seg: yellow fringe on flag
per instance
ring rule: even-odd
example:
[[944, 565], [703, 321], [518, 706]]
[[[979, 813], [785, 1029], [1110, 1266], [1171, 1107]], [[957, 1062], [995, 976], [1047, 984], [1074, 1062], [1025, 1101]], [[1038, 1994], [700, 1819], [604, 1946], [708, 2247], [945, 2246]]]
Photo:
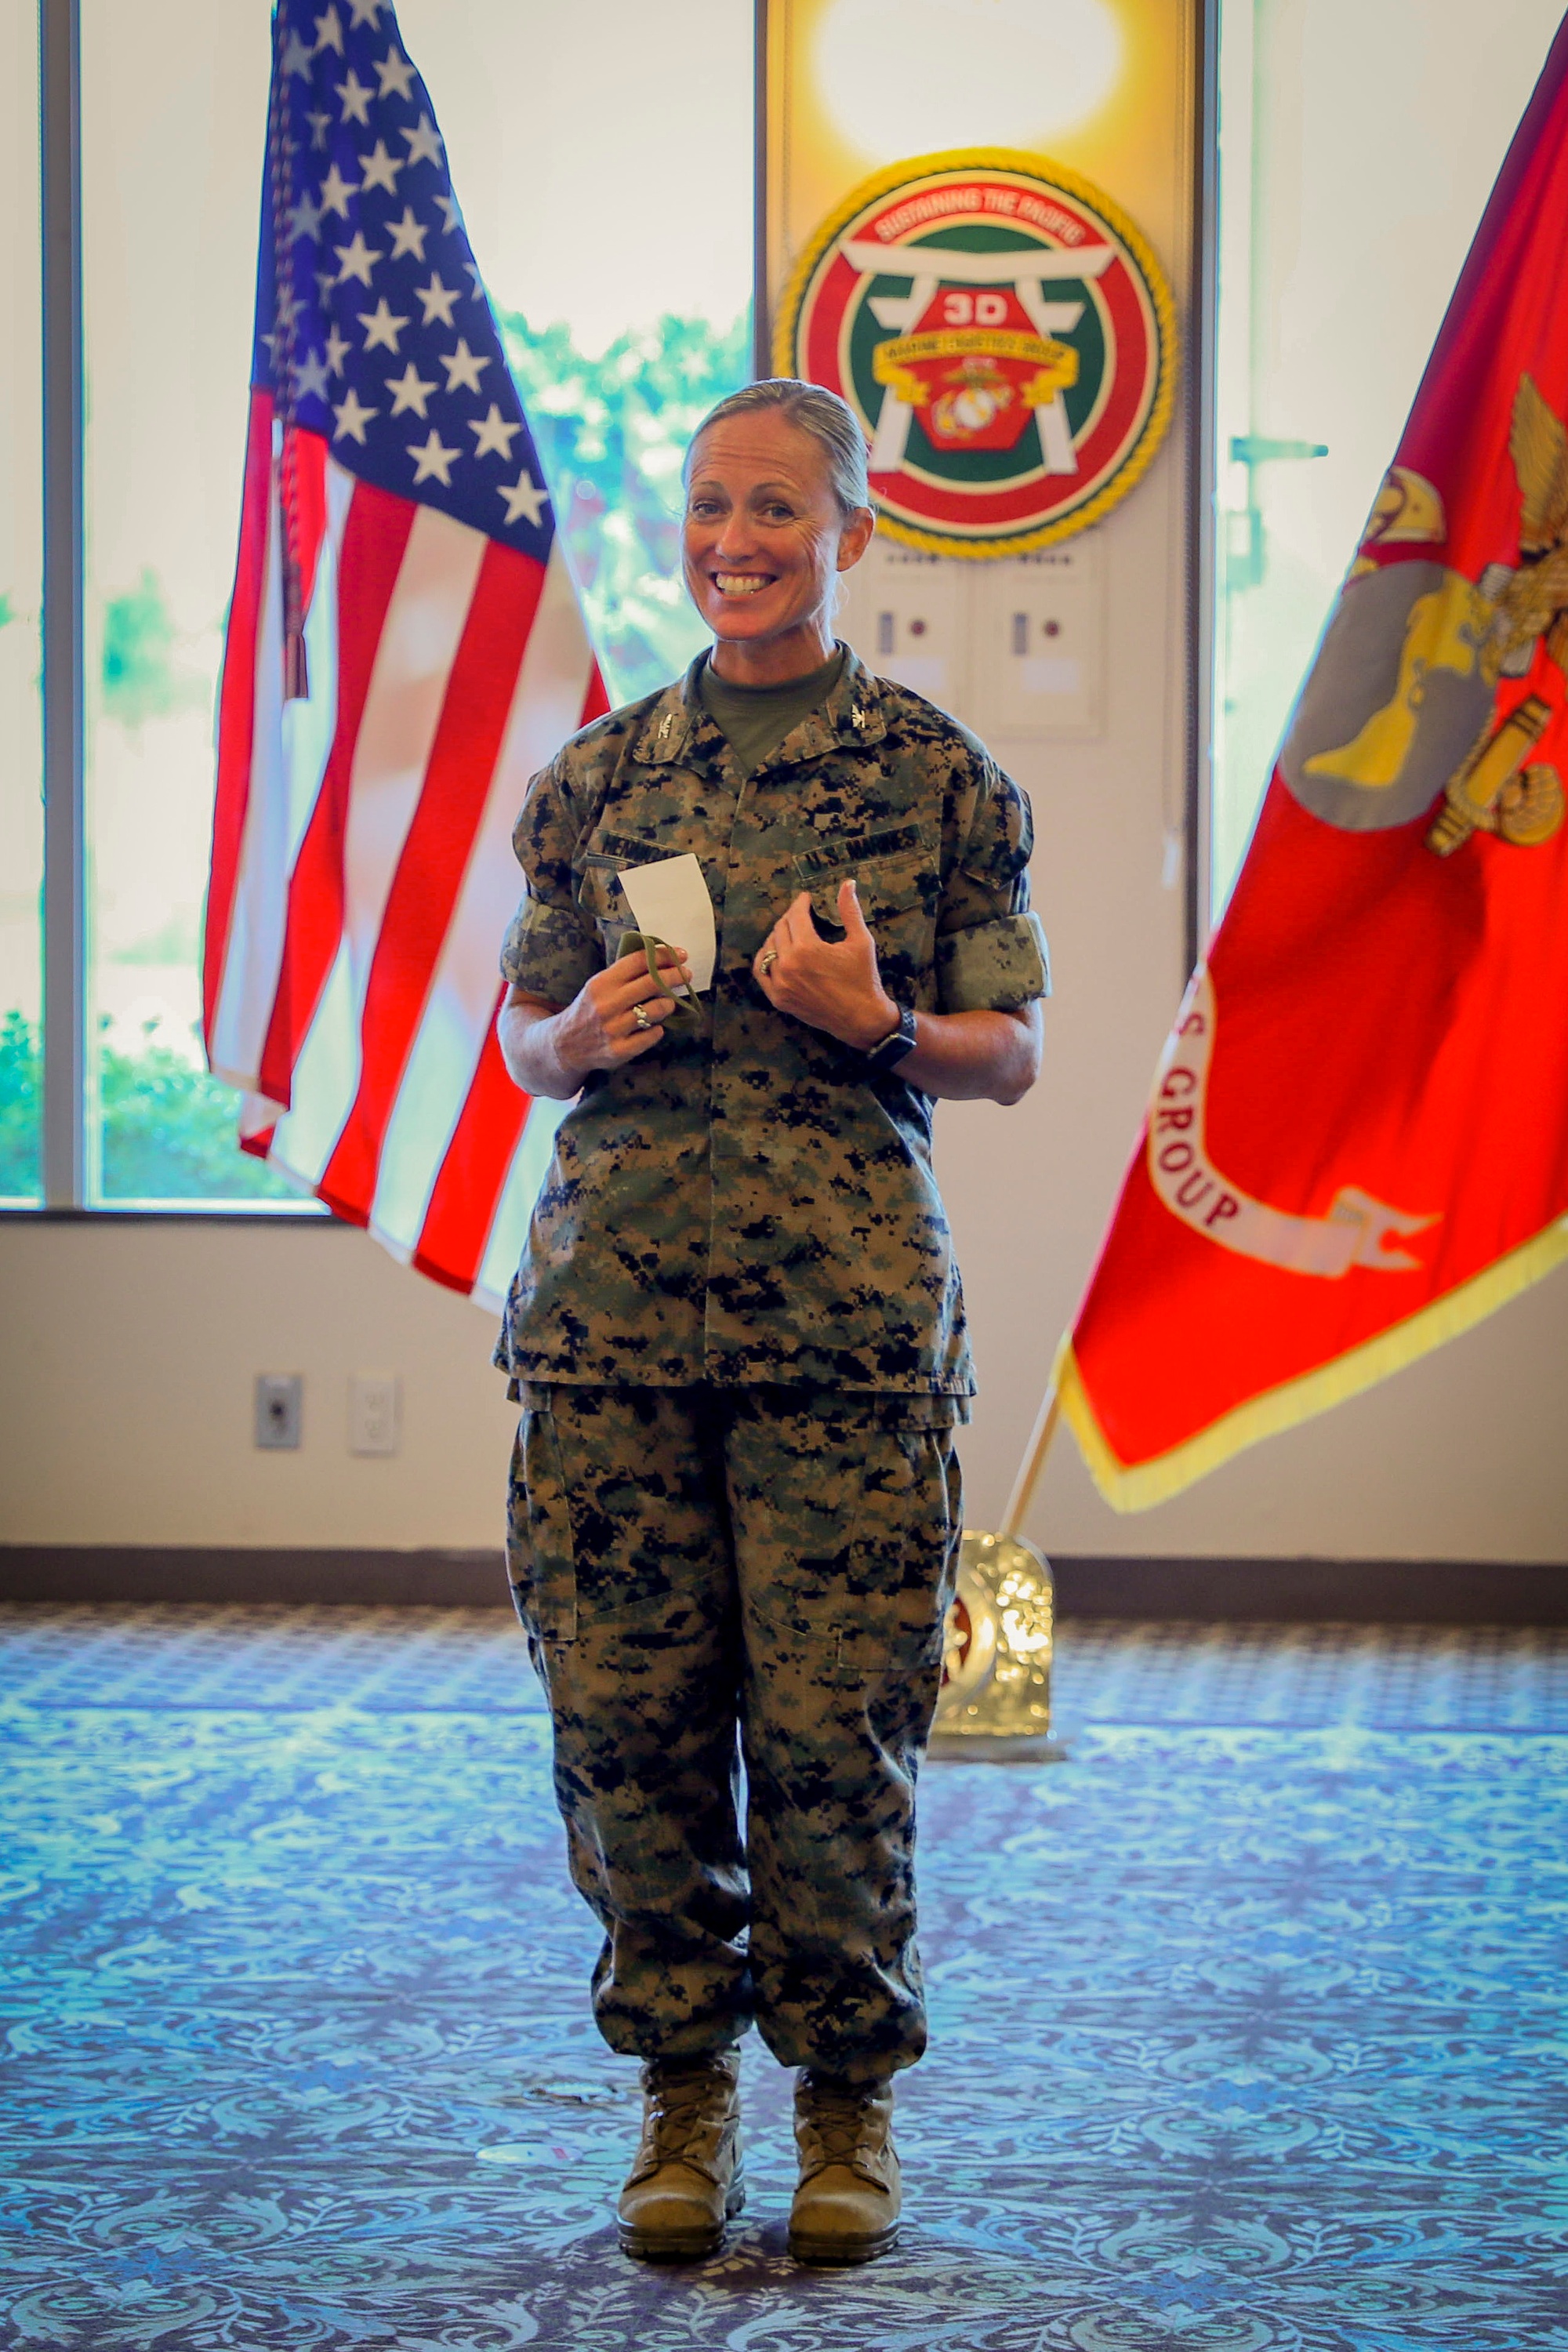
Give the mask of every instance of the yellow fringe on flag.
[[1113, 1508], [1125, 1514], [1145, 1509], [1173, 1496], [1253, 1444], [1314, 1416], [1373, 1385], [1479, 1323], [1568, 1259], [1568, 1218], [1564, 1218], [1439, 1300], [1322, 1367], [1252, 1398], [1168, 1453], [1131, 1467], [1117, 1458], [1100, 1426], [1077, 1362], [1069, 1331], [1059, 1345], [1051, 1376], [1057, 1395], [1100, 1492]]

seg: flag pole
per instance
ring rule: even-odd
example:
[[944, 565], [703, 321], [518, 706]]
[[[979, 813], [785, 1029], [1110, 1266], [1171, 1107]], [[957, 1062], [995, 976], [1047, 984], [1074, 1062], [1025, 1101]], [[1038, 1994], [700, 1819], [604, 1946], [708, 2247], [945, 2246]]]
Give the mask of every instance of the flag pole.
[[1001, 1541], [1021, 1541], [1021, 1531], [1037, 1483], [1043, 1471], [1059, 1419], [1059, 1398], [1054, 1382], [1047, 1386], [1025, 1454], [1012, 1488], [998, 1533]]
[[1058, 1760], [1067, 1751], [1052, 1735], [1050, 1684], [1055, 1618], [1054, 1582], [1048, 1562], [1020, 1533], [1058, 1421], [1058, 1397], [1054, 1381], [1047, 1389], [998, 1531], [964, 1528], [960, 1549], [955, 1596], [949, 1612], [944, 1645], [942, 1686], [932, 1727], [932, 1753], [949, 1757]]
[[275, 410], [279, 428], [278, 494], [283, 605], [284, 700], [309, 699], [298, 523], [298, 453], [294, 411], [296, 300], [292, 282], [292, 243], [288, 224], [291, 213], [293, 144], [288, 130], [286, 95], [286, 12], [281, 4], [274, 9], [274, 56], [269, 103], [268, 142], [271, 170], [274, 310], [271, 348]]

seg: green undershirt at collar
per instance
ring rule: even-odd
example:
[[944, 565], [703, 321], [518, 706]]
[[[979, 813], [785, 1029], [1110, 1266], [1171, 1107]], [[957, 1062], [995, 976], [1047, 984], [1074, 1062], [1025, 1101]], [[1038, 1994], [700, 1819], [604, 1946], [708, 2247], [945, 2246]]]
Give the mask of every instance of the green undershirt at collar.
[[704, 708], [726, 739], [743, 775], [749, 777], [784, 741], [799, 723], [822, 706], [842, 677], [847, 656], [840, 645], [826, 663], [805, 676], [773, 686], [752, 687], [734, 685], [713, 673], [710, 656], [698, 672], [698, 692]]

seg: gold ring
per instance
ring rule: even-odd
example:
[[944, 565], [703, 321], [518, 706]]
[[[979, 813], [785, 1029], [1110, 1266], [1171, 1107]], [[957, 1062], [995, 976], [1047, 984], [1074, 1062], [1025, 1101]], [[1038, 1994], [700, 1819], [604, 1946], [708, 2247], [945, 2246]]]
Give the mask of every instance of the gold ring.
[[778, 959], [778, 950], [771, 949], [764, 951], [760, 960], [759, 971], [764, 975]]
[[642, 1004], [638, 1003], [633, 1006], [633, 1017], [638, 1030], [646, 1031], [652, 1027]]

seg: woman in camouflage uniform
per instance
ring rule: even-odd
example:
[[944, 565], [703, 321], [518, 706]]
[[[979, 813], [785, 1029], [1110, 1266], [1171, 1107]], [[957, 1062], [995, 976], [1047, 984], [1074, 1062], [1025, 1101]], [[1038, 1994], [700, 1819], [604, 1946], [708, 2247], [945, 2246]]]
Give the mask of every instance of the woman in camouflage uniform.
[[[925, 2047], [912, 1880], [914, 1781], [935, 1700], [960, 1513], [954, 1437], [973, 1387], [957, 1270], [930, 1159], [933, 1097], [1018, 1100], [1037, 1076], [1047, 973], [1037, 917], [1028, 912], [1028, 804], [973, 737], [912, 691], [873, 677], [831, 635], [837, 576], [861, 557], [874, 530], [859, 427], [835, 394], [788, 380], [750, 385], [710, 414], [688, 456], [685, 581], [716, 642], [677, 684], [588, 725], [531, 783], [513, 839], [528, 888], [503, 950], [502, 1052], [521, 1087], [574, 1104], [562, 1123], [497, 1350], [522, 1411], [511, 1484], [510, 1573], [554, 1720], [555, 1780], [575, 1881], [606, 1930], [592, 1988], [596, 2023], [612, 2047], [643, 2059], [644, 2139], [618, 2207], [622, 2246], [655, 2261], [710, 2253], [742, 2202], [736, 2044], [751, 2021], [798, 2078], [792, 2251], [806, 2262], [864, 2262], [894, 2242], [900, 2202], [890, 2079]], [[645, 957], [616, 958], [632, 919], [618, 874], [687, 851], [700, 860], [719, 932], [712, 987], [680, 1016]], [[687, 967], [678, 941], [658, 961], [668, 987]]]

